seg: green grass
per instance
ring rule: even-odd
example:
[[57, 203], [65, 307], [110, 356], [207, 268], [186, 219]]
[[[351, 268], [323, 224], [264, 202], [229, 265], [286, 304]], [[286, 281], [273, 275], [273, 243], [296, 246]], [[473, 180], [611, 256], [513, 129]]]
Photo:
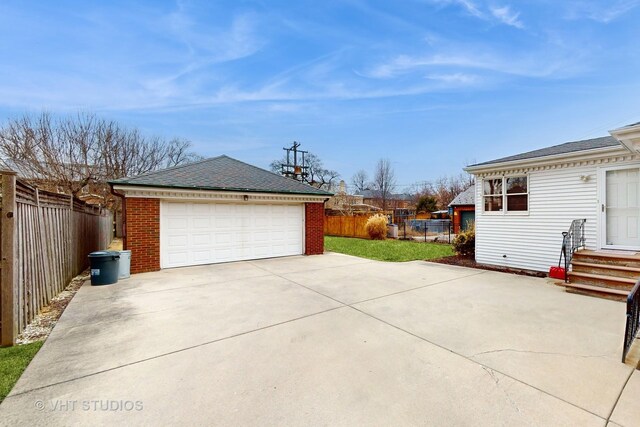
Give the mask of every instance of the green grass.
[[42, 341], [9, 347], [0, 348], [0, 403], [7, 396], [43, 343]]
[[435, 259], [455, 255], [451, 245], [436, 243], [430, 243], [396, 240], [369, 240], [352, 238], [325, 236], [325, 250], [371, 259], [384, 261], [401, 262], [407, 261]]

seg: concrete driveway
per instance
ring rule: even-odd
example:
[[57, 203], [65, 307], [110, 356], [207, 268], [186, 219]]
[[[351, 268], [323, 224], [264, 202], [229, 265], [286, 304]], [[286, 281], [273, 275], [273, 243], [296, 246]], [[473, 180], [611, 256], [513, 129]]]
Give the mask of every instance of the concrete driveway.
[[541, 279], [422, 262], [384, 263], [336, 254], [310, 257], [294, 257], [176, 269], [137, 275], [110, 287], [82, 287], [47, 341], [0, 409], [1, 425], [147, 424], [152, 425], [355, 425], [564, 425], [569, 426], [640, 425], [640, 375], [619, 361], [624, 323], [624, 304], [571, 294]]

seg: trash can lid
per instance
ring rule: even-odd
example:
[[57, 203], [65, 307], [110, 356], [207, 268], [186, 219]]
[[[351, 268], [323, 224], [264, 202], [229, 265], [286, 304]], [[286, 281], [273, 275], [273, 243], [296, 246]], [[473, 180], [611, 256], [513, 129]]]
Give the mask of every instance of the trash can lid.
[[95, 258], [113, 256], [119, 256], [119, 252], [117, 251], [94, 251], [96, 252], [91, 252], [88, 256], [91, 258]]

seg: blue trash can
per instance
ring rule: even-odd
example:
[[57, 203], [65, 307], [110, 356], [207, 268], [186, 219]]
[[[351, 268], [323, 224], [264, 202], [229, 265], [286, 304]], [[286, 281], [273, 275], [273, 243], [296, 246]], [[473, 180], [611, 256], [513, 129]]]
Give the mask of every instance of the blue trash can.
[[91, 274], [91, 282], [92, 286], [113, 284], [118, 282], [119, 270], [119, 262], [120, 254], [116, 251], [97, 251], [89, 254]]

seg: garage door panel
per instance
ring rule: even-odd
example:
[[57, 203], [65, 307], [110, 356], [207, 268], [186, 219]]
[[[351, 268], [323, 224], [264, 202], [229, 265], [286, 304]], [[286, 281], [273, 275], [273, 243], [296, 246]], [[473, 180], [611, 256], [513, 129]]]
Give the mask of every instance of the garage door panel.
[[197, 264], [206, 263], [210, 262], [211, 256], [211, 251], [209, 250], [193, 250], [192, 252], [191, 250], [192, 257], [192, 261]]
[[266, 205], [171, 202], [162, 201], [161, 235], [162, 268], [281, 256], [301, 254], [303, 250], [303, 205]]
[[206, 234], [193, 234], [192, 239], [192, 244], [195, 246], [210, 246], [212, 243], [212, 239], [210, 234], [208, 233], [204, 233]]
[[180, 203], [169, 203], [171, 204], [167, 204], [167, 213], [171, 215], [183, 215], [187, 214], [188, 205]]
[[185, 248], [190, 245], [189, 244], [189, 237], [185, 234], [181, 234], [177, 235], [169, 235], [167, 238], [167, 244], [173, 248]]
[[199, 216], [192, 219], [192, 223], [194, 228], [206, 229], [210, 229], [211, 227], [211, 218], [209, 217], [205, 217]]
[[183, 265], [189, 263], [189, 255], [187, 251], [177, 252], [179, 251], [172, 251], [168, 254], [168, 258], [167, 260], [168, 264], [173, 265]]
[[167, 228], [170, 230], [186, 230], [188, 227], [188, 221], [186, 217], [170, 217], [168, 221], [167, 222]]
[[[191, 214], [196, 215], [204, 215], [208, 216], [210, 213], [211, 206], [212, 205], [203, 203], [199, 204], [197, 203], [193, 203], [195, 204], [191, 204]], [[189, 208], [186, 209], [189, 210]]]

